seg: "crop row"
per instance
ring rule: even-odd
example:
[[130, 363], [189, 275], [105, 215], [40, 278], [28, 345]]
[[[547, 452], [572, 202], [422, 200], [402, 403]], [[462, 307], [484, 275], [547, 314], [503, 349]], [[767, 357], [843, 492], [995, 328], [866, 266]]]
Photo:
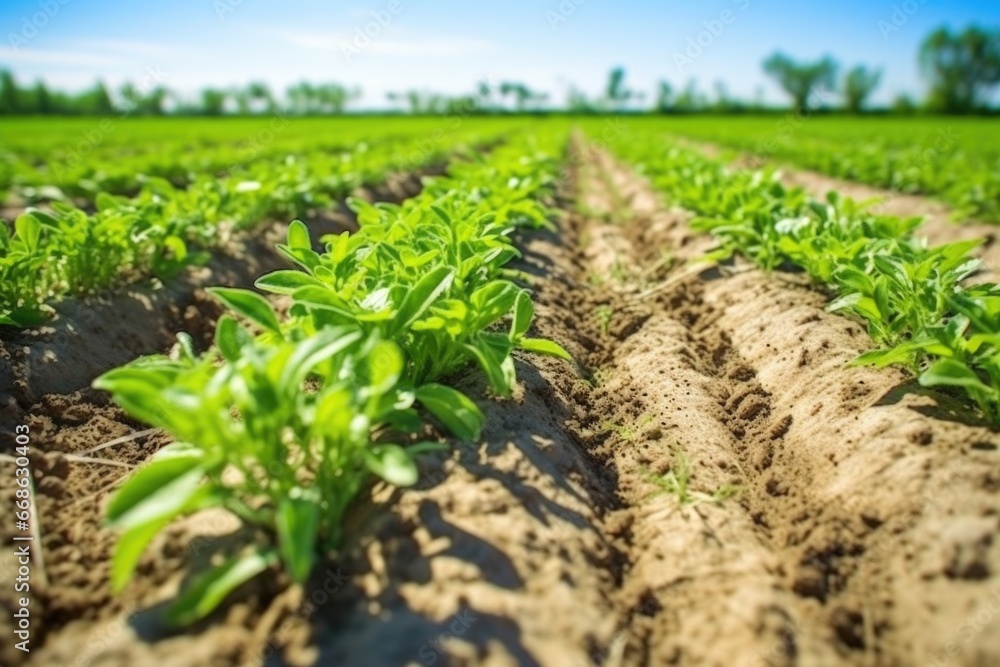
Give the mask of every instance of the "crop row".
[[281, 160], [258, 160], [238, 174], [218, 179], [212, 173], [196, 175], [186, 188], [178, 188], [163, 178], [145, 177], [139, 194], [131, 199], [100, 192], [95, 197], [96, 210], [90, 213], [63, 202], [52, 202], [50, 213], [31, 208], [15, 220], [12, 233], [0, 222], [0, 324], [26, 327], [39, 324], [51, 314], [51, 303], [67, 296], [84, 296], [97, 290], [147, 277], [169, 278], [189, 264], [207, 261], [211, 249], [223, 246], [233, 231], [252, 229], [263, 221], [299, 217], [314, 209], [327, 208], [363, 184], [381, 182], [391, 171], [417, 168], [439, 160], [462, 140], [482, 141], [489, 137], [467, 132], [427, 146], [420, 136], [362, 144], [350, 152], [329, 153], [320, 149]]
[[1000, 152], [993, 120], [953, 119], [935, 122], [918, 120], [809, 118], [794, 116], [780, 119], [743, 119], [731, 121], [693, 119], [677, 122], [676, 127], [661, 127], [685, 136], [733, 147], [748, 154], [758, 167], [765, 161], [775, 159], [844, 179], [865, 183], [902, 193], [933, 195], [950, 204], [959, 218], [974, 218], [1000, 224]]
[[98, 193], [134, 196], [148, 177], [160, 177], [179, 187], [186, 187], [200, 177], [224, 177], [253, 171], [256, 166], [327, 155], [331, 160], [358, 153], [359, 147], [393, 141], [400, 143], [420, 137], [439, 135], [426, 143], [429, 150], [456, 143], [457, 137], [498, 133], [482, 124], [470, 129], [470, 123], [429, 119], [406, 123], [387, 120], [381, 123], [340, 121], [319, 128], [311, 121], [276, 116], [251, 123], [236, 121], [222, 124], [204, 120], [181, 124], [164, 120], [151, 124], [107, 119], [84, 127], [65, 121], [66, 125], [46, 126], [43, 134], [32, 123], [13, 121], [14, 126], [25, 125], [23, 134], [0, 127], [0, 194], [9, 189], [8, 200], [31, 203], [56, 200], [92, 203]]
[[113, 497], [107, 510], [111, 525], [121, 531], [111, 569], [114, 588], [126, 585], [150, 540], [172, 520], [213, 507], [231, 512], [260, 536], [255, 545], [199, 575], [174, 603], [169, 618], [181, 625], [205, 616], [238, 585], [280, 564], [294, 582], [305, 582], [318, 559], [334, 554], [342, 542], [344, 513], [374, 476], [397, 486], [412, 485], [419, 478], [414, 456], [444, 445], [421, 439], [427, 414], [461, 440], [477, 439], [484, 416], [473, 401], [444, 382], [466, 367], [478, 365], [495, 395], [508, 396], [515, 381], [514, 349], [569, 358], [554, 342], [527, 337], [534, 312], [529, 292], [508, 279], [516, 275], [504, 266], [519, 254], [509, 238], [517, 228], [546, 226], [550, 212], [543, 203], [555, 178], [564, 137], [548, 135], [543, 139], [518, 138], [481, 159], [452, 162], [448, 177], [429, 179], [422, 193], [398, 205], [350, 201], [359, 218], [358, 232], [324, 236], [325, 253], [314, 252], [307, 226], [296, 220], [279, 250], [298, 267], [266, 274], [257, 281], [258, 288], [279, 295], [288, 308], [280, 311], [256, 291], [216, 287], [212, 292], [231, 312], [218, 321], [215, 346], [199, 357], [184, 334], [170, 355], [146, 357], [101, 376], [96, 382], [134, 417], [170, 433], [177, 441], [156, 453]]
[[954, 387], [964, 391], [991, 421], [1000, 424], [1000, 287], [993, 284], [966, 285], [965, 279], [975, 273], [981, 261], [969, 255], [982, 240], [931, 246], [913, 234], [921, 220], [875, 214], [853, 201], [831, 192], [823, 202], [812, 200], [800, 189], [786, 189], [773, 171], [732, 170], [716, 160], [651, 136], [645, 141], [619, 141], [614, 150], [623, 158], [636, 164], [671, 201], [697, 214], [691, 226], [714, 235], [720, 247], [707, 258], [718, 262], [738, 253], [769, 271], [788, 263], [804, 269], [815, 282], [829, 289], [834, 297], [827, 309], [862, 318], [878, 349], [862, 355], [855, 363], [880, 365], [899, 364], [916, 372], [923, 386]]
[[[328, 159], [349, 158], [363, 142], [345, 137], [331, 143], [306, 145], [306, 139], [276, 141], [259, 145], [254, 144], [196, 147], [169, 144], [154, 152], [144, 148], [137, 154], [123, 150], [84, 155], [62, 152], [39, 158], [33, 158], [7, 153], [0, 161], [0, 188], [9, 190], [8, 199], [15, 202], [35, 203], [53, 201], [92, 203], [99, 193], [130, 196], [140, 191], [150, 177], [162, 179], [179, 188], [188, 187], [200, 178], [243, 175], [261, 165], [278, 164], [290, 157], [294, 162], [327, 154]], [[368, 142], [407, 139], [410, 135], [394, 135], [383, 137], [368, 137]]]

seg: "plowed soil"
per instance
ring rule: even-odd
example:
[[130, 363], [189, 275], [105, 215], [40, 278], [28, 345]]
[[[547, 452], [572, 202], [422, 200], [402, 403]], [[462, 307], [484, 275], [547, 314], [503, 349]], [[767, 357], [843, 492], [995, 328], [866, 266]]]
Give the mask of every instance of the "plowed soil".
[[[541, 665], [545, 666], [718, 665], [996, 665], [1000, 663], [1000, 457], [997, 435], [954, 399], [921, 389], [903, 373], [844, 366], [871, 344], [860, 325], [822, 310], [826, 299], [796, 274], [764, 274], [740, 263], [715, 268], [695, 263], [712, 241], [690, 233], [685, 212], [668, 208], [640, 178], [598, 150], [576, 142], [555, 232], [528, 232], [518, 241], [537, 304], [536, 334], [564, 343], [578, 364], [526, 356], [516, 364], [521, 385], [513, 400], [498, 402], [481, 397], [482, 378], [472, 372], [460, 381], [486, 411], [488, 427], [479, 445], [424, 458], [421, 484], [395, 492], [377, 485], [353, 511], [351, 545], [317, 570], [303, 591], [277, 577], [247, 589], [208, 621], [181, 634], [166, 630], [157, 617], [193, 564], [246, 539], [226, 517], [200, 514], [154, 542], [135, 583], [119, 598], [108, 593], [108, 560], [114, 536], [101, 527], [101, 509], [122, 468], [65, 458], [140, 429], [91, 390], [71, 396], [43, 396], [32, 408], [47, 585], [33, 590], [36, 639], [31, 665]], [[165, 441], [150, 433], [92, 455], [130, 465], [140, 462]], [[8, 639], [0, 649], [0, 664], [24, 662]], [[668, 489], [667, 479], [687, 480], [687, 490]]]

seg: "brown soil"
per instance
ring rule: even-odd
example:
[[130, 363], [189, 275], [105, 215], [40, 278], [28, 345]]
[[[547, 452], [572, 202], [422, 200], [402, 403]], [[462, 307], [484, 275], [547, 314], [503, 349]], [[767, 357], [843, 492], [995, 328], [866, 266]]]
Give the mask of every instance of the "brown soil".
[[[301, 591], [279, 579], [249, 588], [208, 622], [181, 634], [169, 634], [157, 620], [190, 565], [244, 538], [222, 516], [198, 516], [159, 539], [145, 558], [140, 578], [118, 599], [107, 593], [107, 559], [114, 538], [100, 526], [100, 505], [121, 469], [68, 463], [55, 452], [74, 452], [136, 429], [124, 418], [66, 410], [60, 420], [37, 425], [39, 488], [49, 586], [37, 594], [36, 665], [348, 664], [355, 665], [916, 665], [937, 658], [950, 665], [1000, 665], [1000, 471], [997, 433], [977, 423], [962, 405], [914, 386], [901, 372], [844, 367], [870, 344], [857, 323], [824, 312], [822, 298], [793, 275], [767, 276], [743, 264], [712, 269], [692, 263], [711, 243], [689, 233], [684, 212], [665, 210], [644, 182], [599, 152], [576, 148], [567, 198], [579, 194], [580, 209], [559, 220], [559, 233], [527, 233], [521, 244], [537, 302], [537, 334], [564, 342], [580, 366], [527, 356], [517, 364], [521, 385], [513, 401], [480, 400], [489, 422], [481, 444], [426, 458], [422, 484], [400, 492], [377, 487], [352, 515], [354, 541]], [[689, 461], [694, 503], [685, 505], [654, 482]], [[110, 448], [101, 454], [130, 464], [143, 460], [163, 439], [151, 437]], [[0, 650], [3, 665], [25, 657], [6, 643]], [[483, 380], [472, 372], [461, 383], [473, 393]], [[739, 495], [716, 503], [712, 495], [736, 486]]]

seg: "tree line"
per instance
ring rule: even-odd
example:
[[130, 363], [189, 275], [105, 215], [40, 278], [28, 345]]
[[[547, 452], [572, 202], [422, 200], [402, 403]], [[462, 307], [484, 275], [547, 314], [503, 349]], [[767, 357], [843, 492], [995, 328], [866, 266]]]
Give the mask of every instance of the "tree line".
[[[123, 113], [139, 115], [195, 115], [212, 116], [279, 112], [295, 115], [332, 115], [344, 113], [349, 105], [361, 97], [361, 90], [335, 83], [315, 84], [304, 81], [291, 86], [279, 97], [264, 82], [253, 82], [244, 87], [203, 89], [195, 101], [184, 100], [162, 85], [125, 84], [113, 94], [102, 82], [77, 95], [49, 89], [42, 81], [22, 87], [10, 71], [0, 71], [0, 114], [104, 115]], [[472, 114], [549, 112], [594, 113], [641, 111], [668, 113], [768, 111], [760, 93], [751, 102], [731, 97], [722, 81], [715, 84], [712, 96], [700, 91], [693, 80], [680, 90], [661, 80], [650, 100], [645, 93], [628, 87], [624, 68], [612, 68], [602, 94], [590, 96], [572, 86], [562, 108], [550, 106], [550, 95], [519, 82], [481, 83], [467, 95], [452, 96], [417, 90], [390, 92], [386, 99], [410, 114]], [[918, 55], [919, 72], [927, 85], [927, 96], [921, 101], [900, 94], [887, 110], [898, 114], [921, 112], [956, 114], [994, 112], [989, 96], [1000, 81], [1000, 31], [971, 26], [957, 32], [941, 26], [922, 41]], [[857, 64], [840, 75], [840, 65], [829, 55], [815, 61], [799, 61], [779, 51], [762, 62], [763, 71], [783, 90], [795, 110], [838, 109], [848, 113], [863, 113], [882, 79], [882, 70]]]

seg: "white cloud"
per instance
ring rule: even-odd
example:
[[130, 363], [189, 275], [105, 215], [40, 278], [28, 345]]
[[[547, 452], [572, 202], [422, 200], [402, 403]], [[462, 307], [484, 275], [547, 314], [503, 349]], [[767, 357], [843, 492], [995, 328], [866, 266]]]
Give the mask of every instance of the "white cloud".
[[128, 40], [112, 39], [89, 39], [75, 42], [85, 48], [101, 51], [108, 51], [136, 55], [164, 56], [172, 51], [167, 47], [161, 44]]
[[128, 62], [118, 57], [81, 52], [39, 50], [23, 48], [17, 49], [10, 47], [0, 46], [0, 61], [7, 63], [56, 65], [65, 67], [88, 66], [101, 66], [118, 65]]
[[348, 51], [393, 56], [420, 57], [452, 57], [476, 54], [491, 50], [496, 44], [487, 40], [474, 38], [452, 37], [417, 37], [362, 36], [347, 38], [340, 38], [321, 33], [287, 30], [278, 30], [277, 35], [289, 45], [309, 50], [344, 52]]
[[469, 55], [484, 52], [493, 48], [493, 43], [486, 40], [471, 38], [447, 38], [443, 39], [385, 40], [374, 40], [365, 51], [389, 55], [412, 56], [428, 56], [433, 57]]
[[346, 40], [339, 39], [323, 34], [281, 29], [277, 33], [278, 37], [290, 45], [313, 50], [340, 50], [341, 44], [347, 43]]

